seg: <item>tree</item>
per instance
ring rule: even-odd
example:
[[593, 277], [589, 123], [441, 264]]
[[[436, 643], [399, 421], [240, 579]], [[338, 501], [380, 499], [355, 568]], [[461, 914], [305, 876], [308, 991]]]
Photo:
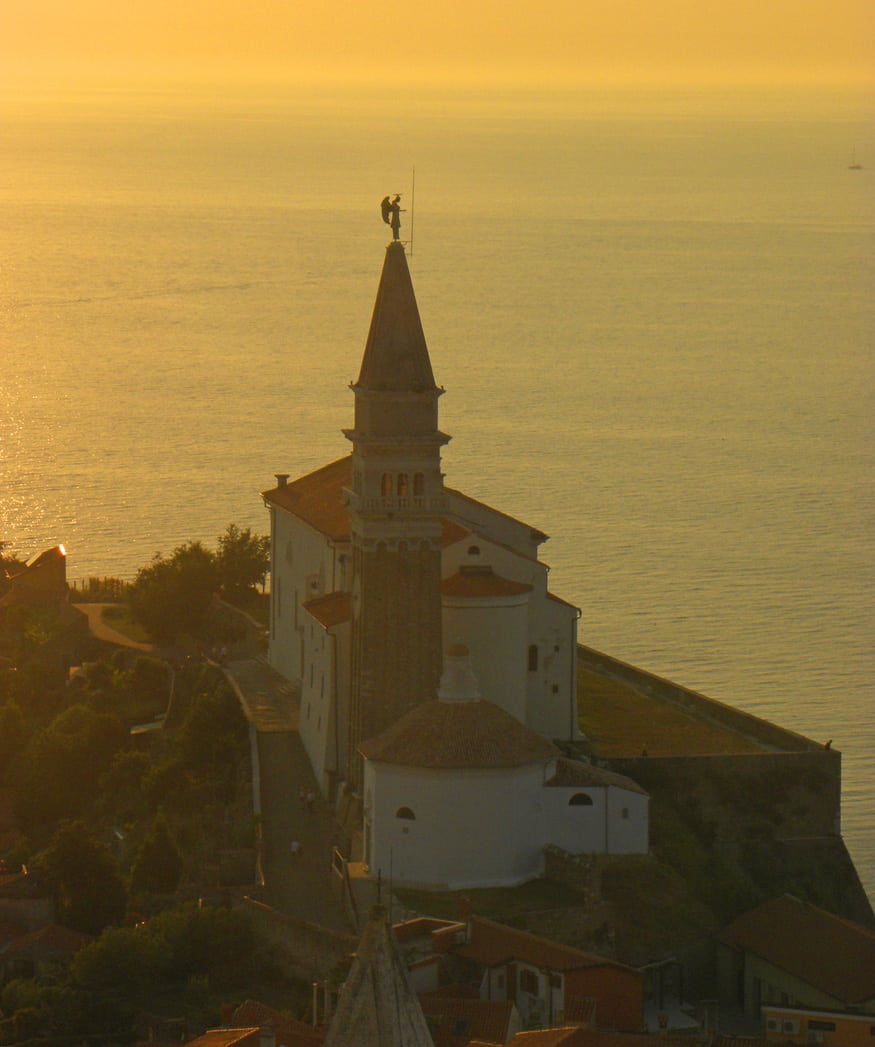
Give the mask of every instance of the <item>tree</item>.
[[219, 537], [216, 558], [220, 582], [225, 592], [232, 597], [238, 597], [259, 585], [263, 585], [270, 563], [270, 536], [253, 535], [250, 528], [240, 529], [236, 524], [231, 523], [224, 534]]
[[97, 711], [87, 705], [74, 705], [56, 717], [46, 729], [37, 733], [31, 740], [22, 756], [17, 778], [17, 804], [19, 816], [26, 825], [79, 816], [97, 793], [100, 777], [109, 767], [115, 755], [129, 744], [129, 731], [115, 716]]
[[132, 868], [131, 881], [131, 892], [173, 893], [178, 886], [183, 866], [182, 858], [171, 836], [164, 815], [159, 812], [153, 824], [151, 831], [140, 846]]
[[215, 556], [199, 542], [190, 542], [176, 548], [168, 559], [157, 554], [151, 564], [139, 571], [130, 591], [130, 604], [132, 616], [159, 642], [171, 642], [181, 634], [198, 635], [218, 585], [218, 572]]
[[108, 848], [89, 833], [81, 821], [64, 824], [55, 834], [49, 846], [37, 859], [37, 864], [47, 872], [55, 888], [59, 922], [63, 925], [85, 933], [96, 934], [111, 924], [118, 923], [125, 914], [127, 895], [116, 862]]

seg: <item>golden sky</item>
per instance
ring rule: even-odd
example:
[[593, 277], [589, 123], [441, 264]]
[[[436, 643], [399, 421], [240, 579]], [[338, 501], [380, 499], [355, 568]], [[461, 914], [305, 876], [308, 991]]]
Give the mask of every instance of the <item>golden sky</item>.
[[548, 83], [557, 81], [680, 82], [708, 81], [858, 83], [872, 79], [875, 68], [875, 0], [543, 0], [411, 0], [401, 5], [360, 0], [43, 0], [0, 0], [0, 79], [8, 74], [41, 77], [223, 78], [364, 79], [372, 82], [451, 79]]

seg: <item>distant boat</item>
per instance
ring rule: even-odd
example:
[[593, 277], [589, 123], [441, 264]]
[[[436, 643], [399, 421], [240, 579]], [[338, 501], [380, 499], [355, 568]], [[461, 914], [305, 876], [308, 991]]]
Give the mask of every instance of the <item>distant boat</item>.
[[853, 170], [863, 170], [863, 165], [857, 161], [855, 153], [852, 156], [852, 162], [848, 165], [848, 169]]

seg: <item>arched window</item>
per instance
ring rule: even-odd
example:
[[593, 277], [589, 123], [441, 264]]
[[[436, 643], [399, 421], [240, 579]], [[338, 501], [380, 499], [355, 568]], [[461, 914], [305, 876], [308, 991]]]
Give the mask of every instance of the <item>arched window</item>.
[[467, 555], [470, 557], [480, 557], [480, 550], [479, 546], [475, 545], [470, 545], [467, 550]]
[[576, 793], [568, 801], [568, 806], [593, 806], [593, 801], [592, 797], [585, 793]]
[[528, 649], [528, 671], [532, 672], [538, 670], [538, 646], [535, 644], [531, 644]]
[[408, 485], [408, 475], [405, 473], [399, 473], [397, 479], [397, 492], [398, 496], [405, 496], [409, 494]]
[[415, 813], [408, 807], [405, 806], [398, 809], [396, 813], [396, 818], [406, 820], [415, 820]]
[[424, 474], [420, 472], [414, 473], [413, 488], [413, 492], [414, 496], [422, 496], [424, 493]]
[[393, 490], [393, 481], [392, 474], [388, 473], [383, 473], [381, 481], [381, 495], [384, 497], [391, 497]]

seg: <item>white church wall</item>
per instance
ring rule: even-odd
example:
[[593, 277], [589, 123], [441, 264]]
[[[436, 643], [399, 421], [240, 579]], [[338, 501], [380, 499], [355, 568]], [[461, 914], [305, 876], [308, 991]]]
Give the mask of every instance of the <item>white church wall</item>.
[[462, 525], [485, 537], [509, 546], [527, 556], [536, 558], [540, 541], [533, 536], [533, 531], [529, 526], [455, 490], [447, 489], [450, 506], [450, 514]]
[[[373, 876], [380, 872], [395, 883], [435, 888], [454, 888], [518, 884], [542, 874], [543, 855], [537, 829], [542, 771], [540, 766], [496, 771], [441, 771], [395, 767], [365, 761], [366, 818], [370, 820], [368, 863]], [[414, 817], [398, 817], [398, 812], [412, 813]]]
[[348, 674], [339, 655], [340, 651], [348, 652], [348, 642], [344, 643], [349, 631], [347, 622], [331, 630], [324, 629], [321, 624], [305, 613], [304, 636], [305, 659], [300, 694], [299, 733], [321, 792], [325, 795], [329, 795], [335, 782], [336, 773], [341, 762], [345, 723], [338, 720], [338, 715], [346, 716], [346, 703], [337, 703], [337, 694], [344, 685], [348, 686]]
[[554, 739], [570, 739], [578, 736], [576, 688], [577, 610], [569, 604], [548, 596], [542, 600], [532, 600], [530, 605], [529, 642], [526, 679], [527, 697], [527, 709], [525, 721], [529, 727], [546, 737]]
[[334, 549], [324, 536], [294, 516], [279, 509], [273, 509], [271, 584], [271, 635], [269, 649], [269, 663], [292, 682], [301, 683], [304, 670], [305, 652], [303, 603], [327, 591], [334, 582]]
[[644, 794], [610, 785], [608, 789], [608, 801], [610, 834], [608, 844], [610, 854], [623, 854], [647, 853], [649, 849], [649, 797]]
[[475, 599], [443, 597], [442, 627], [445, 647], [457, 643], [465, 644], [470, 652], [471, 664], [483, 698], [503, 708], [523, 723], [526, 719], [526, 662], [528, 615], [528, 593], [506, 598]]
[[649, 801], [646, 795], [618, 786], [563, 787], [550, 786], [544, 787], [543, 814], [543, 842], [554, 844], [571, 853], [601, 853], [620, 854], [647, 853], [649, 848]]
[[606, 841], [608, 837], [606, 788], [602, 787], [585, 788], [579, 787], [570, 788], [550, 786], [544, 788], [543, 806], [544, 842], [554, 844], [571, 853], [605, 853]]

